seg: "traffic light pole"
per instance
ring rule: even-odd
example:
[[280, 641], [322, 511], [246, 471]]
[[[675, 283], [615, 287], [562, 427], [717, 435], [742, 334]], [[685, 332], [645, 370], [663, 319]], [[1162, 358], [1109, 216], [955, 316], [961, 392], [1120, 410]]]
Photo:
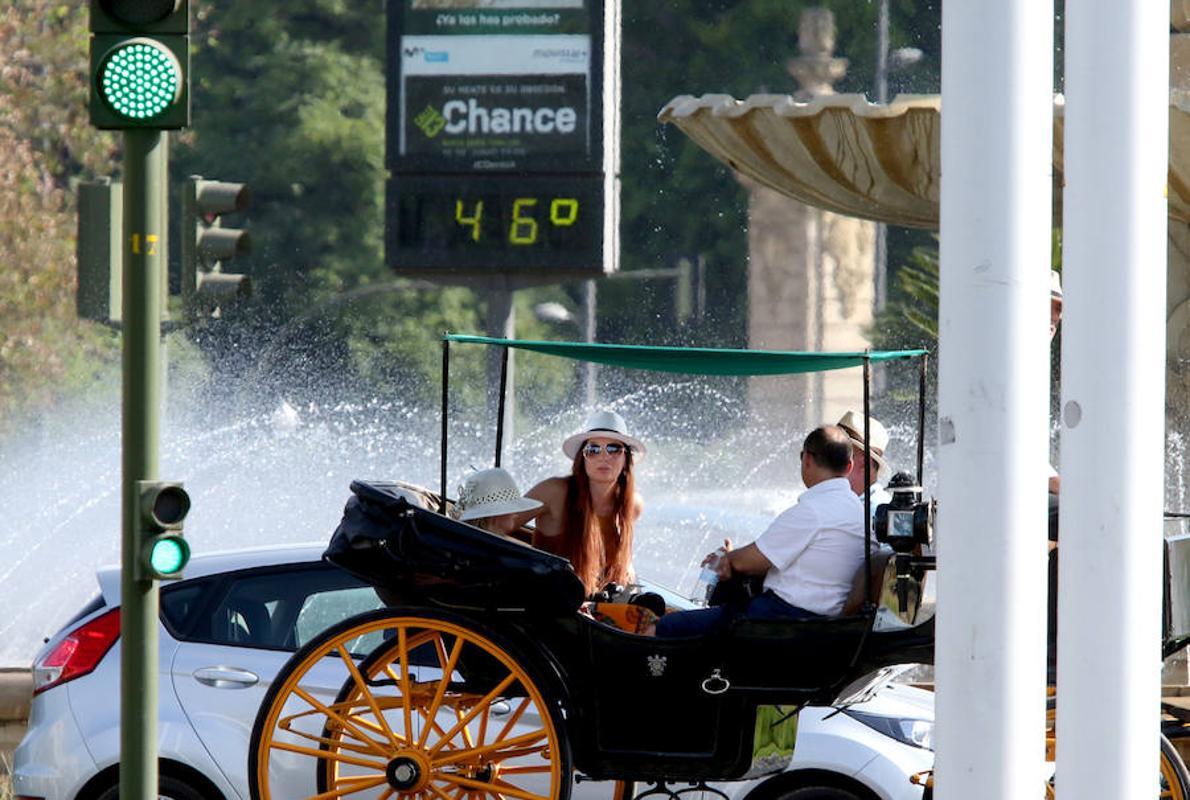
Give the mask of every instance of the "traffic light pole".
[[169, 136], [158, 130], [134, 129], [124, 130], [123, 252], [123, 339], [121, 649], [121, 717], [120, 800], [153, 800], [158, 796], [157, 735], [158, 590], [155, 580], [138, 580], [140, 498], [137, 481], [158, 478], [161, 387], [160, 336], [162, 284], [165, 273], [163, 195], [167, 185], [163, 155]]

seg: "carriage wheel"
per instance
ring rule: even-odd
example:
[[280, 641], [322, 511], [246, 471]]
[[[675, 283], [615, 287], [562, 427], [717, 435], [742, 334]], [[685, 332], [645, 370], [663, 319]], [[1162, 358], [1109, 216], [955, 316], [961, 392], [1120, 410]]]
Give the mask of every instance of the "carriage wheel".
[[1160, 766], [1161, 788], [1159, 797], [1165, 800], [1188, 800], [1190, 796], [1190, 775], [1185, 764], [1177, 750], [1167, 737], [1163, 734], [1160, 741]]
[[[1190, 773], [1176, 748], [1164, 734], [1160, 734], [1159, 799], [1164, 800], [1190, 800]], [[1055, 697], [1051, 686], [1047, 702], [1046, 724], [1047, 723], [1046, 739], [1047, 759], [1053, 761], [1055, 752], [1055, 724], [1056, 716]], [[1047, 789], [1047, 799], [1054, 796], [1052, 784]]]
[[[258, 714], [251, 744], [249, 770], [253, 800], [329, 799], [343, 797], [409, 800], [567, 800], [570, 792], [570, 756], [556, 705], [548, 703], [524, 664], [498, 636], [463, 617], [426, 609], [399, 615], [388, 609], [347, 620], [323, 633], [291, 658], [273, 683]], [[360, 641], [374, 645], [365, 659], [358, 653]]]

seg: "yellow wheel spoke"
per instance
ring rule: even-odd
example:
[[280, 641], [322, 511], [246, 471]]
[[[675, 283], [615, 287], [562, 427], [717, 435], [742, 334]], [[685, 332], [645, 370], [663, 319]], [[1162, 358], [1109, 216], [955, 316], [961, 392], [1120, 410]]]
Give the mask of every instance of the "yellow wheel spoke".
[[497, 736], [497, 739], [504, 739], [509, 733], [520, 719], [529, 706], [530, 702], [530, 697], [523, 698], [519, 706], [506, 723]]
[[[449, 658], [442, 659], [443, 644], [440, 636], [436, 640], [438, 646], [440, 663], [446, 662], [437, 689], [431, 702], [426, 710], [427, 719], [433, 721], [436, 717], [450, 680], [462, 650], [464, 642], [461, 638], [457, 638]], [[422, 732], [417, 744], [419, 748], [424, 748], [429, 732], [428, 726]]]
[[318, 759], [364, 767], [377, 770], [383, 773], [387, 766], [387, 762], [377, 762], [340, 754], [330, 750], [323, 750], [282, 742], [273, 741], [269, 744], [270, 748], [309, 756]]
[[[494, 784], [475, 780], [459, 775], [444, 773], [439, 776], [446, 781], [468, 789], [477, 790], [481, 792], [495, 792]], [[545, 796], [533, 793], [523, 789], [500, 782], [500, 793], [527, 800], [550, 800]]]
[[[438, 723], [436, 719], [426, 718], [426, 709], [419, 709], [429, 728], [431, 728], [441, 736], [445, 736], [446, 732]], [[461, 748], [455, 746], [451, 740], [446, 741], [446, 748], [452, 750], [457, 750]]]
[[398, 656], [400, 660], [401, 672], [399, 683], [400, 692], [406, 700], [403, 704], [405, 731], [407, 737], [412, 738], [412, 704], [409, 675], [409, 652], [406, 626], [400, 626], [398, 630]]
[[378, 777], [358, 778], [348, 778], [340, 779], [340, 782], [350, 782], [351, 785], [334, 789], [334, 790], [312, 796], [307, 800], [329, 800], [386, 784], [387, 776], [382, 775]]
[[[502, 766], [500, 769], [500, 775], [521, 774], [528, 774], [547, 773], [551, 772], [552, 768], [549, 764], [545, 764], [538, 766]], [[531, 752], [540, 752], [540, 748], [532, 751], [526, 751], [525, 755]]]
[[341, 725], [345, 731], [349, 731], [353, 737], [362, 742], [370, 749], [380, 755], [386, 757], [388, 753], [382, 744], [367, 736], [348, 719], [342, 716], [334, 710], [320, 702], [312, 695], [299, 686], [295, 686], [292, 692], [318, 711]]
[[431, 782], [429, 785], [429, 788], [432, 794], [440, 800], [454, 800], [448, 796], [441, 790]]
[[[353, 716], [352, 719], [357, 726], [365, 730], [371, 731], [384, 736], [384, 730], [377, 724], [358, 716]], [[405, 737], [395, 732], [393, 734], [396, 738], [399, 745], [405, 745], [407, 741]]]
[[[508, 674], [500, 683], [481, 699], [479, 703], [466, 714], [446, 735], [447, 739], [451, 738], [472, 719], [477, 715], [481, 708], [488, 705], [516, 680], [516, 675]], [[432, 757], [445, 743], [440, 742], [428, 751]]]
[[515, 748], [525, 745], [529, 745], [546, 738], [546, 732], [542, 729], [509, 739], [447, 755], [440, 758], [433, 759], [432, 764], [436, 767], [461, 761], [493, 753], [499, 753], [503, 758], [491, 760], [501, 760], [522, 755], [526, 755], [544, 749], [544, 745], [538, 748], [531, 748], [518, 751], [516, 756], [505, 755], [503, 751], [508, 748]]
[[[353, 658], [341, 644], [337, 649], [348, 671], [354, 680], [359, 691], [371, 708], [378, 722], [393, 745], [398, 745], [400, 741], [388, 724], [386, 719], [380, 710], [376, 700], [354, 662]], [[408, 705], [408, 695], [404, 694]]]
[[478, 705], [464, 714], [458, 706], [455, 709], [456, 718], [462, 728], [457, 728], [463, 737], [464, 744], [464, 748], [469, 749], [475, 746], [468, 723], [478, 712], [479, 707]]

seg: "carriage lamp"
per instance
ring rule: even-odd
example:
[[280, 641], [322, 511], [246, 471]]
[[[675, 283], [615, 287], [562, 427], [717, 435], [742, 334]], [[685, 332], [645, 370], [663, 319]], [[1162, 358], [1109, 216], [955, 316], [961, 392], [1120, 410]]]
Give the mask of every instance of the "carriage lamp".
[[920, 548], [929, 545], [932, 539], [933, 503], [922, 499], [922, 490], [907, 473], [899, 472], [890, 480], [888, 488], [892, 496], [891, 502], [877, 507], [875, 523], [875, 536], [878, 541], [890, 547], [895, 553], [896, 582], [895, 587], [900, 614], [906, 615], [909, 603], [909, 590], [912, 583], [921, 580], [923, 569], [928, 565], [928, 560], [920, 557]]

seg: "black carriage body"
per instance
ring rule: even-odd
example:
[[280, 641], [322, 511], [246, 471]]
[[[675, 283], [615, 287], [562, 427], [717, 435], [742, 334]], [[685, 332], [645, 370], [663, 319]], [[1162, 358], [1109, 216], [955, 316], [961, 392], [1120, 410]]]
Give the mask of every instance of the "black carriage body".
[[663, 639], [629, 634], [578, 613], [585, 593], [569, 562], [508, 537], [494, 535], [408, 503], [390, 484], [356, 481], [341, 524], [324, 557], [372, 584], [396, 614], [419, 608], [449, 609], [499, 633], [514, 646], [525, 667], [561, 708], [576, 769], [596, 779], [704, 780], [736, 778], [750, 767], [757, 705], [774, 703], [798, 705], [832, 701], [847, 683], [885, 664], [906, 662], [906, 652], [919, 661], [931, 661], [932, 631], [923, 626], [894, 634], [872, 633], [873, 614], [816, 621], [739, 621], [721, 636]]

